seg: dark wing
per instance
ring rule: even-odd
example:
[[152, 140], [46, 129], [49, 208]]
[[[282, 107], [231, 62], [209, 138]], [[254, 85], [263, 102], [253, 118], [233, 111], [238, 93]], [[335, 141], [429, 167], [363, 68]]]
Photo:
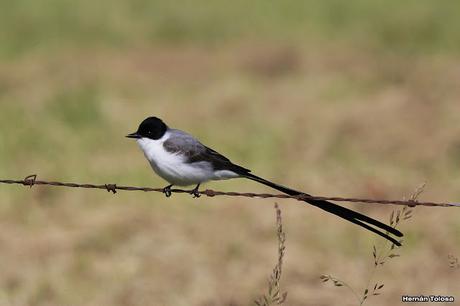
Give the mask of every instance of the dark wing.
[[212, 149], [204, 145], [190, 135], [184, 132], [176, 130], [173, 137], [171, 137], [162, 144], [167, 152], [180, 154], [186, 156], [188, 163], [201, 162], [205, 161], [210, 162], [215, 170], [230, 170], [242, 175], [251, 172], [250, 170], [232, 163], [229, 159]]
[[215, 170], [230, 170], [238, 174], [243, 175], [251, 172], [251, 170], [232, 163], [229, 159], [212, 149], [208, 147], [204, 147], [206, 148], [205, 152], [199, 155], [193, 157], [192, 161], [210, 160]]
[[203, 161], [210, 162], [215, 170], [230, 170], [242, 175], [251, 172], [251, 170], [242, 167], [234, 164], [226, 157], [210, 148], [207, 147], [187, 133], [175, 129], [173, 136], [166, 140], [163, 145], [166, 151], [183, 155], [187, 158], [188, 163], [202, 162]]

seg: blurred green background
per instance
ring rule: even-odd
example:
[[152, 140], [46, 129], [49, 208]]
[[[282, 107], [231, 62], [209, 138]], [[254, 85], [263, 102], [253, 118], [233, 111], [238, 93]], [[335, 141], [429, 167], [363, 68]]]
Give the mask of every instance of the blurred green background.
[[[36, 172], [41, 179], [163, 187], [165, 183], [154, 175], [135, 143], [124, 138], [147, 116], [156, 115], [174, 127], [187, 130], [218, 151], [261, 176], [314, 194], [402, 199], [409, 196], [420, 183], [428, 182], [422, 200], [458, 201], [460, 178], [460, 1], [363, 1], [175, 1], [134, 1], [0, 0], [0, 178], [21, 178]], [[248, 305], [265, 290], [267, 277], [276, 261], [276, 248], [273, 201], [229, 198], [190, 198], [180, 194], [166, 200], [161, 194], [119, 193], [115, 196], [99, 191], [35, 187], [29, 190], [16, 186], [0, 186], [0, 305]], [[348, 280], [357, 288], [364, 287], [372, 267], [372, 246], [379, 238], [312, 208], [281, 200], [288, 239], [282, 286], [289, 292], [288, 305], [354, 305], [353, 296], [340, 289], [323, 286], [317, 277], [327, 272]], [[416, 208], [414, 216], [402, 229], [408, 237], [400, 255], [377, 276], [385, 285], [384, 294], [368, 302], [375, 306], [400, 304], [401, 294], [460, 294], [460, 288], [453, 284], [460, 272], [448, 267], [447, 254], [460, 255], [460, 225], [456, 209]], [[204, 187], [222, 190], [267, 191], [265, 187], [239, 180], [210, 183]], [[349, 206], [386, 221], [392, 208], [359, 204]]]

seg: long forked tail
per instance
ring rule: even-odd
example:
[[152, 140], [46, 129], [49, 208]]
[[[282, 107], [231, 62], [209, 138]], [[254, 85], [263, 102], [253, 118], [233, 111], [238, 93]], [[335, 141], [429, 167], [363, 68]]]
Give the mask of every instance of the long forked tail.
[[[360, 226], [383, 237], [398, 246], [402, 245], [399, 241], [388, 235], [390, 233], [398, 237], [402, 237], [403, 235], [400, 231], [388, 225], [362, 214], [336, 204], [323, 200], [316, 200], [313, 199], [304, 201], [308, 203], [330, 213], [331, 213]], [[241, 173], [242, 176], [265, 185], [292, 196], [297, 196], [303, 194], [308, 196], [309, 195], [274, 183], [273, 183], [250, 173]], [[376, 229], [375, 227], [385, 231], [385, 232]], [[371, 225], [376, 227], [369, 226]]]

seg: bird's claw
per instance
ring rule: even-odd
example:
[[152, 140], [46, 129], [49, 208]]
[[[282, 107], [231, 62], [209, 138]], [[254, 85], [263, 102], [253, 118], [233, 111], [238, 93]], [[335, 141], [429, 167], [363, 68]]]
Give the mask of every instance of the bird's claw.
[[190, 191], [190, 194], [193, 195], [193, 198], [198, 198], [202, 195], [201, 194], [198, 189], [199, 189], [199, 184], [198, 186], [194, 188], [194, 189]]
[[170, 197], [172, 194], [172, 193], [171, 189], [172, 185], [170, 185], [163, 188], [163, 193], [164, 193], [166, 197]]

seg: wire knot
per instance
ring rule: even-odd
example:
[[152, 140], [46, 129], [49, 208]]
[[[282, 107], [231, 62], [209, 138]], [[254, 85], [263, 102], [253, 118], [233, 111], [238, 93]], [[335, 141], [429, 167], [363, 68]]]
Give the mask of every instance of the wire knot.
[[297, 196], [295, 197], [299, 200], [303, 201], [310, 200], [312, 197], [311, 196], [304, 193], [302, 193]]
[[108, 192], [112, 192], [114, 194], [118, 192], [116, 190], [117, 188], [116, 184], [105, 184], [105, 188], [106, 188]]
[[209, 197], [214, 197], [216, 195], [214, 191], [209, 189], [207, 189], [201, 193], [207, 194], [205, 195]]
[[32, 174], [34, 175], [30, 175], [26, 177], [25, 177], [22, 184], [25, 186], [29, 186], [31, 189], [35, 184], [37, 176], [36, 174]]

